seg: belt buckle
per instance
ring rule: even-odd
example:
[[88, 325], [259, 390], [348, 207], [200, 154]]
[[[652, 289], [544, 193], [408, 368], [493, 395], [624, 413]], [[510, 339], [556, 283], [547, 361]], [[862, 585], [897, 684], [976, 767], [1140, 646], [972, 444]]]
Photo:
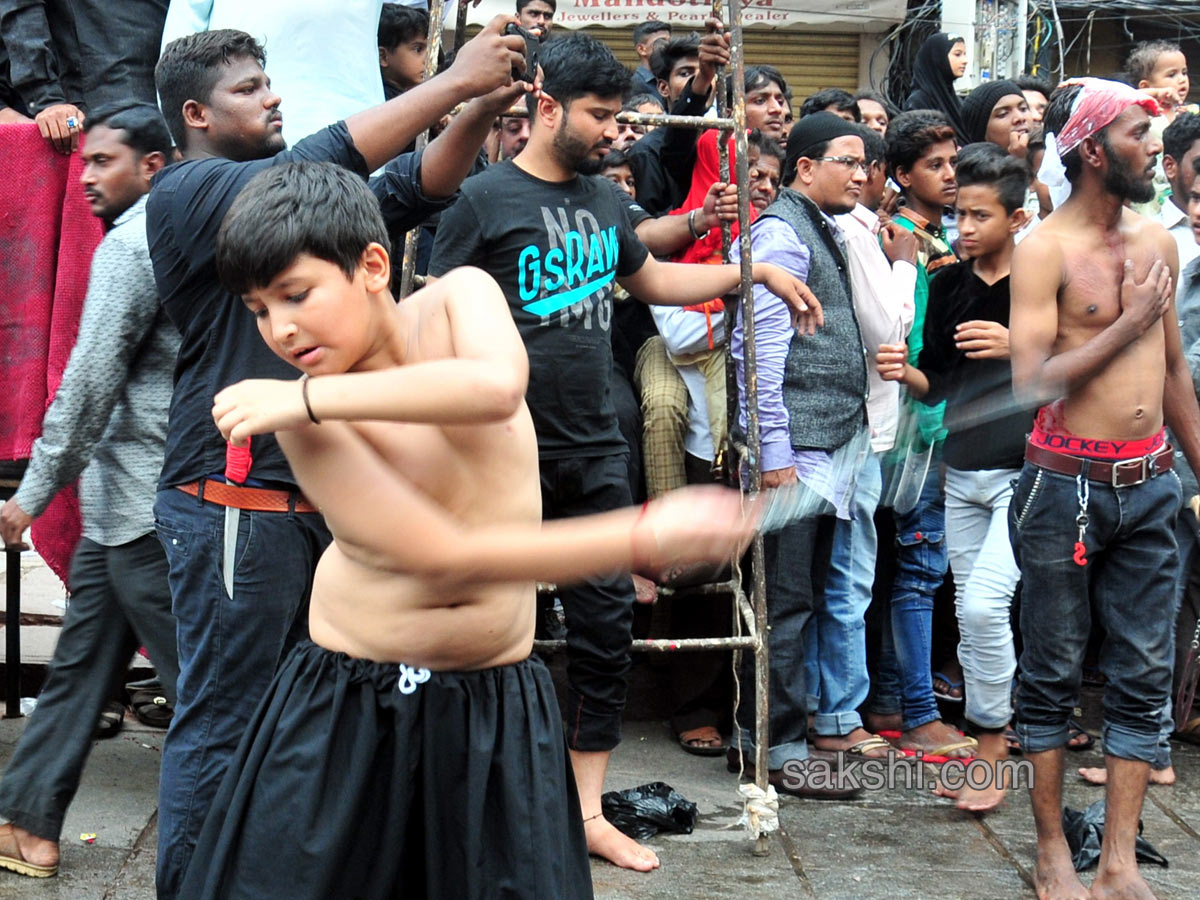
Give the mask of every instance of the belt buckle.
[[[1114, 488], [1126, 486], [1135, 486], [1148, 480], [1152, 471], [1151, 456], [1145, 456], [1112, 464], [1112, 468], [1110, 476], [1110, 485]], [[1122, 484], [1119, 479], [1120, 473], [1124, 471], [1132, 471], [1131, 466], [1140, 466], [1140, 476], [1135, 480]]]

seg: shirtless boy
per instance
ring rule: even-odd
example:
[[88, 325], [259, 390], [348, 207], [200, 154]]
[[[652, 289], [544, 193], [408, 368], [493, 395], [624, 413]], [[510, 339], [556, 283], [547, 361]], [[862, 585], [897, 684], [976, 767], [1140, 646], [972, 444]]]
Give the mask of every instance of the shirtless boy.
[[585, 836], [552, 682], [540, 661], [532, 658], [535, 578], [566, 582], [599, 572], [661, 567], [682, 560], [725, 560], [747, 542], [751, 526], [734, 491], [689, 491], [634, 509], [541, 524], [537, 443], [525, 396], [528, 367], [524, 347], [500, 288], [480, 269], [458, 269], [397, 306], [391, 295], [387, 234], [375, 200], [359, 179], [326, 163], [274, 166], [249, 182], [221, 226], [217, 260], [223, 284], [246, 301], [271, 349], [304, 373], [302, 379], [241, 381], [217, 395], [212, 412], [223, 435], [238, 445], [253, 435], [274, 431], [305, 493], [322, 511], [334, 538], [315, 575], [309, 624], [312, 641], [299, 645], [276, 677], [217, 796], [181, 891], [183, 897], [308, 898], [417, 896], [452, 899], [496, 897], [592, 897]]
[[[1012, 266], [1011, 349], [1014, 389], [1044, 402], [1026, 447], [1026, 460], [1010, 506], [1010, 531], [1025, 587], [1019, 622], [1024, 643], [1016, 718], [1020, 740], [1036, 771], [1032, 797], [1038, 847], [1034, 877], [1038, 898], [1154, 898], [1136, 867], [1134, 841], [1162, 713], [1171, 685], [1171, 629], [1177, 549], [1173, 532], [1181, 491], [1162, 428], [1169, 423], [1189, 463], [1200, 461], [1200, 414], [1182, 350], [1171, 285], [1178, 272], [1175, 242], [1161, 226], [1124, 208], [1123, 203], [1148, 201], [1160, 142], [1149, 133], [1155, 102], [1125, 85], [1085, 78], [1058, 88], [1045, 115], [1046, 132], [1054, 133], [1073, 192], [1015, 251]], [[1104, 703], [1107, 822], [1097, 876], [1089, 892], [1076, 877], [1061, 826], [1061, 785], [1069, 716], [1079, 697], [1082, 661], [1090, 626], [1090, 602], [1105, 629], [1100, 666], [1107, 679]]]

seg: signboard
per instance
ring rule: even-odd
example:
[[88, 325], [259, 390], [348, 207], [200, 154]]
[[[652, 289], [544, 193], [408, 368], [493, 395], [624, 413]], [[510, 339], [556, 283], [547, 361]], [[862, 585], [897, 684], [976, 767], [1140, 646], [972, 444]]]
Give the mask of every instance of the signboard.
[[[906, 0], [803, 0], [742, 0], [742, 23], [748, 27], [795, 27], [870, 32], [882, 31], [904, 20]], [[711, 14], [712, 3], [700, 0], [558, 0], [553, 22], [555, 28], [575, 29], [590, 26], [613, 27], [630, 27], [651, 19], [661, 20], [681, 29], [702, 29], [705, 18]], [[511, 14], [515, 8], [515, 0], [484, 0], [469, 10], [468, 21], [473, 24], [485, 24], [498, 14]]]

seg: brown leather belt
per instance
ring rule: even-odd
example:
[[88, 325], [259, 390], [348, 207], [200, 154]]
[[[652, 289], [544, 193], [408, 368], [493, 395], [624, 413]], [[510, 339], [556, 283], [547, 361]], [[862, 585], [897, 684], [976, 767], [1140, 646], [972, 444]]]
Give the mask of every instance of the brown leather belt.
[[200, 481], [177, 485], [178, 489], [188, 494], [219, 505], [252, 511], [313, 513], [319, 511], [298, 491], [289, 491], [240, 486], [208, 479], [204, 479], [202, 493]]
[[1075, 477], [1086, 470], [1088, 480], [1106, 483], [1113, 487], [1128, 487], [1137, 485], [1173, 469], [1174, 451], [1169, 442], [1153, 454], [1121, 461], [1111, 462], [1066, 455], [1036, 445], [1027, 441], [1025, 457], [1030, 463], [1053, 472]]

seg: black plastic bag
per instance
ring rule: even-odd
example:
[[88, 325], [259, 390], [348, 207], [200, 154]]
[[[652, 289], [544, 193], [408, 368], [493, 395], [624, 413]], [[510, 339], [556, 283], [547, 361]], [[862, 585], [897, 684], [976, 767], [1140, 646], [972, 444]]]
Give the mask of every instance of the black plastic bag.
[[669, 833], [690, 834], [694, 829], [698, 813], [698, 807], [678, 793], [670, 786], [662, 782], [654, 782], [618, 792], [612, 791], [602, 795], [602, 809], [606, 819], [622, 832], [633, 839], [646, 839], [661, 831]]
[[[1106, 815], [1105, 799], [1092, 803], [1083, 813], [1064, 806], [1062, 817], [1062, 822], [1068, 845], [1073, 855], [1073, 864], [1076, 871], [1081, 872], [1097, 864], [1100, 856]], [[1139, 819], [1135, 851], [1137, 861], [1157, 864], [1165, 868], [1169, 866], [1168, 860], [1141, 836], [1143, 826]]]

